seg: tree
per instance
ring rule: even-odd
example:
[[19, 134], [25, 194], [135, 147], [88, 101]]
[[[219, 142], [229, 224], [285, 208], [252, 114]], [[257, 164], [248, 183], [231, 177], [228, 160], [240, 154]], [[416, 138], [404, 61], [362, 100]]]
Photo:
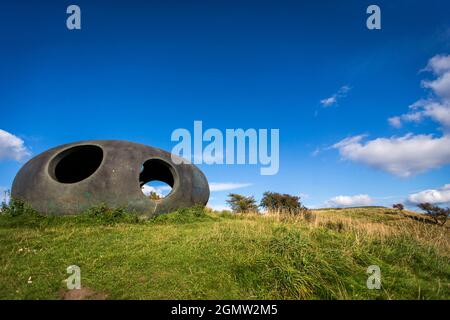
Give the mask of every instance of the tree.
[[148, 194], [148, 198], [150, 198], [152, 200], [159, 200], [163, 198], [155, 192], [154, 191], [150, 191], [149, 196]]
[[269, 211], [286, 211], [291, 214], [296, 214], [301, 212], [307, 210], [300, 202], [300, 197], [287, 194], [283, 194], [272, 192], [266, 191], [268, 192], [264, 192], [260, 205], [262, 207]]
[[404, 209], [404, 205], [400, 203], [396, 203], [398, 204], [394, 204], [392, 207], [395, 209], [400, 210], [398, 211], [403, 211]]
[[256, 205], [256, 201], [253, 196], [249, 196], [247, 197], [239, 194], [235, 194], [233, 193], [228, 195], [229, 199], [225, 201], [230, 205], [230, 206], [233, 212], [238, 213], [242, 213], [257, 212], [258, 210], [258, 206]]
[[429, 203], [419, 203], [418, 207], [423, 210], [434, 219], [435, 223], [438, 224], [444, 225], [446, 222], [450, 213], [450, 208], [441, 208], [435, 205], [433, 205]]

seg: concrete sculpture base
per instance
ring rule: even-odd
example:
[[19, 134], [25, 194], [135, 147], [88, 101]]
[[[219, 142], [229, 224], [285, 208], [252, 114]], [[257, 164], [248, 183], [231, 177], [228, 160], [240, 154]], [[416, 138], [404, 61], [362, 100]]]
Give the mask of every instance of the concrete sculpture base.
[[[104, 203], [111, 207], [121, 207], [134, 212], [145, 218], [172, 211], [179, 208], [192, 206], [197, 204], [206, 205], [209, 198], [209, 187], [206, 177], [197, 167], [191, 164], [175, 164], [171, 158], [171, 154], [163, 150], [127, 141], [113, 140], [94, 140], [71, 143], [59, 146], [40, 154], [29, 161], [23, 166], [16, 176], [12, 188], [12, 197], [29, 203], [32, 207], [40, 212], [50, 215], [64, 215], [77, 214], [92, 206]], [[154, 180], [158, 180], [166, 183], [172, 187], [172, 191], [165, 197], [159, 200], [152, 200], [143, 194], [141, 188], [144, 184]]]

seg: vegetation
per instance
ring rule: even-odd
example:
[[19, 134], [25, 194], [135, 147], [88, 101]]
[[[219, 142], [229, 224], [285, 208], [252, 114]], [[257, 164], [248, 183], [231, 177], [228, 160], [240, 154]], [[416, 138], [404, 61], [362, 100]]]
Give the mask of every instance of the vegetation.
[[436, 224], [439, 224], [444, 225], [446, 222], [450, 214], [450, 208], [441, 208], [435, 205], [433, 205], [429, 203], [422, 203], [418, 205], [419, 208], [425, 211], [428, 215], [432, 217]]
[[258, 211], [258, 207], [256, 203], [256, 201], [253, 196], [248, 196], [248, 197], [241, 195], [233, 193], [232, 193], [228, 195], [229, 199], [228, 198], [227, 202], [230, 206], [233, 212], [238, 213], [245, 213], [256, 212]]
[[260, 206], [268, 211], [276, 212], [277, 211], [283, 211], [289, 214], [299, 214], [307, 210], [300, 202], [300, 197], [287, 194], [283, 194], [272, 192], [267, 191], [263, 195]]
[[394, 210], [395, 209], [401, 212], [402, 211], [404, 210], [404, 205], [400, 203], [396, 203], [398, 204], [395, 204], [392, 206]]
[[[405, 210], [402, 215], [386, 214], [386, 208], [365, 208], [314, 210], [310, 216], [283, 214], [232, 214], [228, 212], [213, 212], [197, 207], [184, 209], [143, 222], [120, 209], [110, 209], [104, 206], [94, 208], [79, 216], [44, 217], [19, 203], [13, 203], [14, 209], [5, 208], [0, 217], [0, 299], [60, 299], [69, 297], [64, 281], [68, 276], [65, 269], [72, 264], [81, 267], [81, 284], [91, 298], [122, 299], [450, 299], [450, 250], [449, 227], [418, 221], [414, 218], [419, 215]], [[382, 290], [370, 290], [366, 287], [367, 267], [377, 264], [381, 269]], [[427, 222], [432, 218], [421, 214]]]
[[148, 194], [148, 198], [150, 198], [152, 200], [159, 200], [163, 198], [160, 195], [153, 191], [150, 191], [149, 196]]
[[96, 206], [90, 208], [83, 213], [72, 217], [68, 216], [59, 217], [55, 216], [45, 217], [33, 209], [27, 204], [21, 201], [12, 199], [9, 204], [3, 203], [0, 216], [3, 220], [3, 227], [7, 226], [12, 228], [24, 226], [42, 228], [57, 224], [62, 224], [68, 221], [82, 225], [88, 224], [97, 225], [107, 225], [111, 226], [120, 223], [138, 223], [140, 222], [136, 214], [126, 212], [123, 208], [110, 208], [103, 204]]

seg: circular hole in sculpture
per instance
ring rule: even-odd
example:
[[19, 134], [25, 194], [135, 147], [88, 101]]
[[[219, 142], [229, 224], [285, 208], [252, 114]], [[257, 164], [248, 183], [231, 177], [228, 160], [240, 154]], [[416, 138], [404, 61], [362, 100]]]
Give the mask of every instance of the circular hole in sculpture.
[[81, 146], [77, 146], [64, 151], [55, 157], [50, 166], [50, 175], [57, 181], [63, 183], [76, 183], [86, 179], [98, 170], [103, 160], [103, 151], [100, 147], [93, 145], [83, 145]]
[[147, 161], [142, 165], [141, 172], [139, 178], [140, 187], [144, 195], [152, 200], [160, 200], [168, 196], [171, 192], [174, 185], [174, 177], [173, 170], [170, 165], [166, 162], [159, 159], [152, 159]]

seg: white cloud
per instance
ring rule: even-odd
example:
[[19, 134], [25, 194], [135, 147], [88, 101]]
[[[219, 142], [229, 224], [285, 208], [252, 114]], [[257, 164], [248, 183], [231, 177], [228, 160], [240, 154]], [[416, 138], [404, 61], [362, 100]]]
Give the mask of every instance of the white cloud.
[[402, 137], [379, 138], [365, 142], [362, 142], [365, 136], [361, 135], [347, 138], [332, 146], [338, 150], [343, 158], [349, 160], [366, 164], [373, 167], [380, 169], [401, 177], [406, 177], [448, 164], [450, 163], [450, 136], [444, 136], [436, 138], [431, 135], [416, 135], [408, 134]]
[[410, 202], [416, 204], [427, 202], [432, 204], [449, 203], [450, 201], [450, 184], [447, 184], [439, 189], [430, 189], [409, 195], [408, 200]]
[[450, 55], [436, 55], [429, 60], [427, 67], [423, 70], [427, 71], [431, 71], [437, 78], [433, 80], [424, 80], [422, 83], [423, 86], [430, 89], [439, 97], [444, 100], [450, 100]]
[[430, 100], [419, 100], [409, 107], [412, 111], [402, 115], [389, 118], [388, 120], [391, 125], [396, 128], [400, 128], [404, 122], [413, 122], [420, 123], [424, 118], [429, 118], [439, 123], [446, 129], [450, 129], [450, 102], [446, 101], [437, 101], [432, 99]]
[[425, 88], [429, 88], [433, 90], [435, 94], [444, 99], [450, 99], [450, 71], [449, 71], [436, 79], [431, 81], [423, 81], [422, 83]]
[[299, 196], [301, 200], [304, 200], [309, 198], [310, 197], [309, 194], [304, 193], [300, 193]]
[[0, 160], [5, 159], [10, 159], [20, 161], [27, 157], [31, 154], [29, 150], [25, 147], [23, 140], [12, 134], [4, 130], [0, 129]]
[[321, 153], [321, 149], [320, 147], [316, 147], [312, 153], [311, 152], [311, 156], [315, 157], [317, 156]]
[[352, 89], [348, 86], [346, 85], [344, 86], [343, 86], [334, 94], [330, 97], [320, 100], [320, 103], [325, 107], [329, 107], [337, 103], [338, 99], [343, 98], [347, 96], [347, 93]]
[[406, 177], [446, 165], [450, 163], [450, 55], [436, 55], [428, 61], [427, 67], [422, 71], [431, 71], [436, 79], [422, 82], [423, 86], [432, 90], [432, 95], [427, 99], [422, 99], [409, 106], [409, 112], [387, 119], [391, 126], [399, 128], [406, 122], [420, 122], [427, 117], [440, 124], [444, 132], [440, 138], [432, 135], [408, 134], [401, 137], [379, 138], [363, 142], [365, 136], [359, 135], [348, 138], [337, 143], [332, 147], [339, 150], [342, 157], [349, 160], [366, 164], [401, 177]]
[[419, 122], [426, 118], [429, 118], [443, 126], [445, 130], [450, 130], [450, 55], [437, 55], [430, 59], [426, 68], [422, 71], [429, 71], [433, 73], [436, 78], [432, 80], [426, 80], [422, 81], [422, 85], [424, 88], [431, 89], [433, 96], [427, 100], [422, 99], [416, 102], [409, 107], [411, 111], [402, 115], [389, 118], [388, 121], [392, 126], [397, 128], [401, 127], [403, 122]]
[[326, 206], [329, 207], [342, 207], [361, 206], [365, 206], [369, 205], [373, 203], [373, 200], [369, 195], [365, 194], [362, 194], [358, 195], [348, 196], [340, 195], [332, 198], [327, 201], [326, 202]]
[[332, 105], [336, 103], [337, 99], [335, 96], [334, 96], [320, 100], [320, 102], [323, 106], [327, 107]]
[[247, 187], [253, 185], [250, 183], [215, 183], [213, 182], [209, 184], [210, 190], [211, 192], [215, 192], [231, 190]]
[[222, 211], [226, 210], [231, 211], [231, 208], [229, 206], [225, 205], [219, 205], [219, 204], [217, 205], [209, 204], [206, 206], [216, 211]]
[[395, 127], [396, 128], [400, 128], [402, 125], [401, 117], [397, 116], [393, 117], [392, 117], [388, 119], [389, 122], [391, 126]]
[[446, 73], [446, 72], [450, 71], [450, 55], [436, 55], [429, 60], [427, 66], [424, 70], [426, 71], [430, 71], [437, 75], [441, 75]]
[[424, 114], [427, 116], [440, 123], [446, 128], [450, 128], [450, 103], [440, 104], [441, 103], [430, 102], [424, 106]]
[[151, 192], [155, 192], [158, 196], [162, 198], [168, 195], [172, 189], [170, 186], [167, 186], [155, 187], [147, 185], [143, 185], [142, 188], [141, 187], [143, 193], [147, 196], [149, 196]]

